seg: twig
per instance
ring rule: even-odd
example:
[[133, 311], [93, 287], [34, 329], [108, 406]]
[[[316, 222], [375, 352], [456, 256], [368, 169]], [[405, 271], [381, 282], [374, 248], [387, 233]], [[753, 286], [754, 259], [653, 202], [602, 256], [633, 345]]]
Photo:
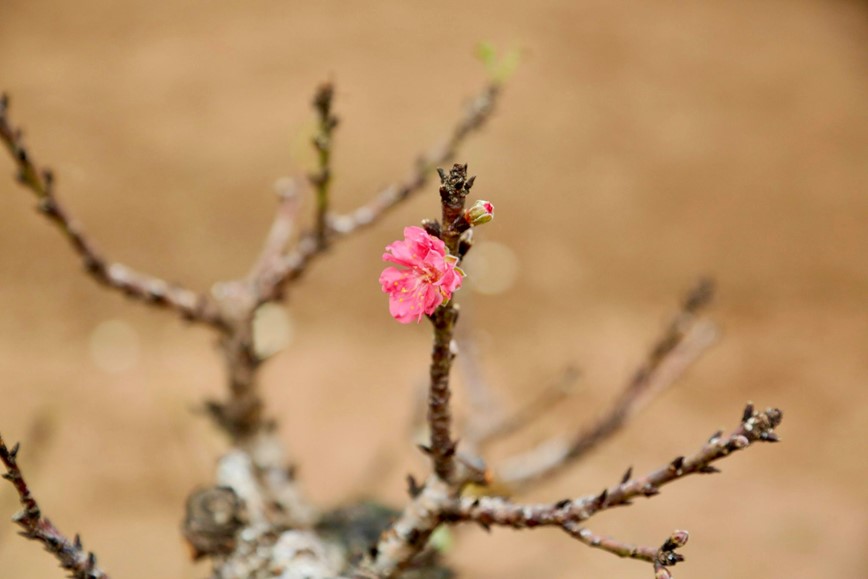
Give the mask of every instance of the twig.
[[697, 317], [703, 308], [707, 306], [713, 295], [713, 284], [708, 280], [701, 280], [686, 296], [678, 313], [655, 344], [647, 358], [626, 385], [609, 411], [590, 426], [582, 430], [571, 440], [556, 439], [547, 441], [531, 450], [508, 459], [498, 468], [497, 479], [512, 485], [525, 484], [546, 476], [575, 462], [619, 431], [633, 414], [657, 394], [671, 385], [716, 341], [718, 332], [713, 323], [699, 321]]
[[[629, 505], [632, 499], [639, 496], [651, 497], [659, 493], [662, 486], [692, 474], [708, 474], [720, 471], [711, 464], [734, 452], [745, 449], [755, 442], [778, 442], [778, 437], [774, 430], [782, 421], [782, 411], [772, 408], [758, 413], [750, 403], [743, 412], [741, 424], [728, 437], [716, 432], [696, 454], [686, 458], [680, 455], [668, 464], [641, 477], [632, 478], [632, 469], [628, 469], [620, 483], [605, 489], [600, 493], [571, 500], [567, 499], [553, 504], [519, 504], [500, 497], [465, 498], [456, 499], [444, 513], [444, 520], [451, 522], [475, 522], [486, 528], [495, 525], [523, 529], [545, 526], [559, 527], [582, 540], [580, 523], [600, 512], [618, 506]], [[665, 551], [671, 553], [675, 548], [668, 541], [658, 553]], [[645, 559], [646, 552], [641, 550], [638, 558]]]
[[256, 352], [253, 327], [256, 310], [261, 304], [258, 296], [271, 291], [270, 281], [274, 270], [278, 266], [293, 232], [300, 204], [296, 180], [282, 179], [276, 183], [278, 203], [274, 219], [259, 256], [246, 277], [242, 279], [214, 284], [212, 293], [224, 330], [220, 338], [220, 344], [229, 377], [229, 398], [226, 402], [210, 401], [205, 405], [215, 422], [236, 441], [252, 436], [262, 429], [265, 421], [263, 403], [258, 391], [257, 379], [259, 367], [263, 361]]
[[629, 558], [653, 563], [655, 574], [655, 579], [671, 579], [668, 567], [684, 561], [684, 556], [675, 551], [686, 544], [689, 534], [685, 531], [675, 530], [661, 547], [638, 546], [620, 541], [614, 538], [597, 535], [588, 529], [580, 526], [576, 523], [567, 523], [562, 527], [569, 535], [590, 547], [597, 548], [623, 558]]
[[[430, 372], [431, 379], [429, 392], [428, 417], [430, 432], [430, 446], [428, 450], [432, 458], [435, 473], [444, 481], [452, 481], [454, 473], [455, 442], [451, 438], [451, 415], [449, 405], [450, 395], [449, 374], [457, 349], [453, 344], [454, 331], [459, 311], [452, 300], [434, 312], [430, 317], [434, 327], [434, 342]], [[441, 180], [440, 190], [442, 210], [442, 238], [450, 255], [459, 257], [459, 241], [462, 232], [468, 228], [463, 216], [465, 201], [476, 177], [467, 177], [467, 165], [455, 164], [449, 173], [438, 169]]]
[[[491, 116], [501, 91], [500, 83], [491, 83], [470, 102], [464, 115], [454, 127], [445, 142], [420, 158], [416, 163], [411, 175], [403, 181], [388, 187], [375, 196], [373, 200], [348, 214], [328, 217], [330, 233], [333, 240], [343, 238], [375, 224], [393, 208], [424, 188], [434, 168], [454, 158], [460, 146], [468, 136], [482, 127]], [[271, 291], [260, 296], [262, 303], [281, 298], [286, 287], [301, 277], [310, 265], [324, 251], [317, 242], [316, 233], [308, 233], [301, 238], [297, 246], [285, 256], [281, 264], [270, 276], [269, 285]]]
[[606, 537], [595, 534], [590, 530], [575, 523], [567, 523], [562, 527], [569, 535], [590, 547], [600, 549], [623, 558], [630, 558], [653, 563], [660, 548], [653, 547], [632, 545], [618, 540], [611, 537]]
[[313, 145], [318, 154], [318, 171], [310, 175], [309, 179], [316, 192], [316, 209], [314, 234], [317, 242], [317, 247], [321, 251], [327, 247], [328, 236], [330, 228], [327, 222], [327, 216], [329, 208], [329, 193], [332, 176], [331, 168], [332, 134], [338, 123], [338, 119], [332, 112], [332, 106], [334, 94], [334, 85], [329, 82], [321, 85], [317, 91], [313, 102], [318, 118], [318, 130], [313, 140]]
[[353, 573], [353, 577], [374, 577], [387, 579], [396, 576], [400, 571], [408, 566], [413, 558], [424, 549], [432, 533], [442, 523], [441, 512], [455, 497], [454, 487], [438, 476], [430, 476], [423, 486], [412, 490], [417, 494], [404, 509], [399, 518], [383, 534], [371, 554], [371, 560], [360, 569]]
[[264, 243], [259, 257], [248, 275], [248, 279], [255, 283], [257, 292], [263, 291], [261, 287], [263, 280], [269, 277], [268, 270], [276, 266], [286, 250], [287, 245], [293, 233], [299, 209], [300, 199], [297, 182], [293, 179], [285, 178], [277, 181], [275, 188], [277, 192], [278, 200], [277, 210], [271, 227]]
[[546, 387], [531, 400], [521, 406], [512, 413], [504, 416], [483, 426], [474, 428], [473, 432], [469, 432], [465, 438], [474, 440], [478, 446], [484, 446], [511, 435], [535, 421], [547, 415], [547, 412], [560, 403], [572, 394], [573, 387], [579, 376], [578, 370], [572, 367], [568, 367], [556, 382]]
[[95, 555], [84, 550], [79, 535], [71, 541], [64, 535], [43, 515], [39, 506], [32, 494], [17, 463], [17, 454], [20, 448], [17, 444], [10, 450], [6, 445], [1, 435], [0, 438], [0, 460], [5, 465], [6, 473], [1, 476], [15, 486], [22, 508], [12, 519], [23, 529], [20, 534], [29, 539], [39, 542], [59, 561], [62, 568], [69, 571], [74, 579], [109, 579], [108, 575], [98, 568]]
[[[457, 330], [455, 338], [462, 356], [458, 360], [457, 368], [460, 372], [468, 400], [468, 415], [474, 419], [468, 422], [467, 427], [475, 431], [502, 419], [504, 412], [501, 401], [494, 391], [490, 383], [486, 380], [480, 353], [472, 329], [472, 319], [468, 319], [469, 312], [462, 312], [462, 323]], [[463, 437], [465, 441], [472, 435], [468, 430]], [[484, 420], [485, 424], [479, 424]]]
[[0, 136], [18, 167], [18, 179], [21, 184], [31, 190], [37, 198], [39, 211], [60, 229], [74, 250], [81, 258], [87, 271], [96, 281], [145, 303], [174, 310], [187, 320], [203, 323], [220, 328], [222, 322], [209, 296], [167, 282], [162, 279], [138, 272], [122, 264], [109, 261], [96, 248], [54, 194], [54, 176], [50, 170], [38, 167], [23, 142], [21, 131], [10, 123], [8, 116], [9, 98], [3, 94], [0, 98]]
[[454, 521], [472, 521], [488, 525], [497, 525], [525, 528], [546, 525], [560, 526], [567, 522], [580, 522], [605, 509], [626, 504], [633, 498], [639, 496], [651, 497], [658, 494], [663, 485], [692, 474], [709, 474], [719, 471], [710, 464], [748, 446], [755, 442], [774, 442], [778, 439], [773, 429], [781, 422], [782, 414], [778, 409], [770, 408], [763, 412], [756, 412], [752, 405], [748, 405], [741, 424], [727, 437], [718, 432], [695, 454], [687, 458], [680, 456], [665, 466], [640, 477], [632, 478], [632, 470], [628, 469], [621, 483], [605, 489], [602, 493], [552, 504], [520, 505], [503, 498], [459, 499], [450, 515]]

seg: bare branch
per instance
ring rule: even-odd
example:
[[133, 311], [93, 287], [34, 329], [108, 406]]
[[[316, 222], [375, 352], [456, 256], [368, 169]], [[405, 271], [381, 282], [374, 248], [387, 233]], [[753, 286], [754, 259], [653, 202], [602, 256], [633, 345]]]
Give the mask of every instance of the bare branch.
[[559, 404], [571, 395], [575, 384], [579, 376], [578, 370], [572, 367], [568, 367], [556, 382], [547, 386], [532, 399], [513, 412], [480, 427], [474, 427], [465, 438], [475, 441], [478, 446], [485, 446], [511, 435], [546, 415], [548, 411]]
[[[297, 182], [289, 178], [279, 179], [275, 184], [278, 198], [278, 205], [273, 222], [265, 241], [259, 257], [248, 275], [248, 279], [259, 285], [261, 278], [269, 278], [268, 269], [277, 266], [286, 249], [288, 243], [293, 233], [300, 205], [300, 196]], [[263, 291], [258, 286], [257, 291]]]
[[[373, 200], [346, 215], [332, 216], [328, 218], [331, 238], [336, 239], [343, 238], [375, 224], [392, 209], [425, 187], [434, 168], [453, 159], [462, 143], [469, 135], [483, 127], [492, 114], [501, 90], [500, 83], [491, 83], [471, 101], [464, 115], [454, 127], [445, 142], [420, 158], [408, 178], [385, 189], [375, 196]], [[262, 302], [280, 298], [286, 286], [300, 278], [314, 259], [323, 253], [323, 249], [317, 242], [316, 233], [310, 233], [302, 237], [297, 246], [283, 260], [280, 267], [273, 272], [269, 281], [270, 293], [261, 297]]]
[[674, 531], [662, 546], [658, 548], [645, 546], [640, 546], [622, 542], [614, 538], [597, 535], [588, 529], [580, 526], [576, 523], [567, 523], [562, 527], [568, 534], [590, 547], [597, 548], [623, 558], [629, 558], [654, 563], [655, 579], [670, 579], [671, 575], [667, 568], [683, 561], [684, 557], [675, 550], [685, 545], [688, 539], [688, 533], [684, 531]]
[[626, 385], [610, 410], [593, 424], [580, 431], [572, 440], [555, 439], [547, 441], [529, 451], [509, 458], [498, 469], [497, 479], [512, 485], [525, 484], [549, 475], [575, 462], [619, 431], [636, 412], [656, 395], [670, 386], [717, 340], [718, 333], [715, 325], [710, 322], [698, 320], [697, 316], [710, 301], [713, 294], [713, 286], [709, 280], [701, 280], [686, 296], [678, 313], [655, 344], [647, 358]]
[[8, 97], [4, 94], [0, 99], [0, 139], [4, 142], [17, 166], [19, 182], [35, 194], [40, 212], [60, 229], [69, 243], [82, 260], [88, 274], [100, 283], [147, 304], [174, 310], [185, 319], [218, 327], [223, 324], [209, 296], [167, 282], [162, 279], [138, 272], [122, 264], [109, 261], [96, 248], [55, 195], [53, 173], [49, 170], [38, 166], [24, 144], [21, 131], [12, 125], [8, 117]]
[[[458, 314], [458, 307], [450, 300], [428, 316], [434, 327], [434, 342], [430, 372], [430, 385], [428, 395], [428, 423], [430, 434], [430, 444], [422, 449], [431, 456], [434, 473], [421, 488], [411, 476], [410, 492], [412, 499], [396, 522], [383, 534], [370, 559], [359, 572], [361, 576], [392, 577], [406, 567], [425, 546], [430, 535], [442, 521], [442, 510], [457, 498], [462, 488], [469, 482], [488, 483], [485, 465], [471, 457], [456, 456], [456, 443], [451, 434], [452, 417], [449, 404], [451, 396], [449, 376], [456, 351], [453, 338]], [[467, 165], [455, 164], [449, 172], [438, 169], [441, 182], [440, 192], [442, 212], [442, 225], [436, 228], [450, 256], [459, 264], [461, 255], [462, 233], [470, 227], [464, 216], [465, 201], [476, 178], [467, 176]]]
[[323, 84], [318, 88], [313, 102], [318, 118], [318, 130], [313, 140], [313, 144], [318, 154], [318, 171], [310, 175], [309, 179], [316, 191], [316, 209], [314, 234], [319, 250], [326, 250], [330, 228], [327, 221], [329, 206], [329, 191], [332, 178], [331, 159], [333, 132], [338, 124], [338, 119], [332, 112], [332, 107], [334, 95], [334, 85], [329, 82]]
[[[434, 343], [430, 373], [431, 380], [429, 393], [428, 418], [431, 437], [429, 451], [433, 462], [435, 473], [444, 480], [453, 481], [455, 444], [451, 437], [451, 415], [449, 405], [451, 394], [449, 382], [449, 375], [457, 347], [453, 345], [454, 328], [458, 317], [458, 309], [451, 300], [435, 311], [430, 317], [434, 327]], [[467, 176], [467, 166], [456, 164], [448, 174], [440, 170], [441, 184], [440, 189], [443, 221], [442, 238], [450, 255], [459, 258], [459, 240], [463, 230], [456, 223], [466, 223], [463, 219], [465, 200], [475, 179]]]
[[15, 486], [22, 508], [12, 519], [23, 529], [20, 533], [24, 537], [41, 543], [47, 551], [57, 559], [63, 569], [70, 571], [72, 577], [76, 579], [109, 579], [108, 575], [98, 568], [95, 555], [84, 550], [79, 535], [71, 541], [64, 535], [43, 515], [37, 502], [30, 490], [17, 463], [18, 444], [9, 449], [0, 435], [0, 460], [5, 465], [6, 473], [1, 476]]
[[405, 508], [400, 516], [381, 537], [377, 545], [371, 553], [372, 557], [361, 570], [354, 574], [355, 577], [371, 577], [388, 578], [393, 577], [409, 565], [414, 556], [423, 550], [433, 532], [441, 523], [441, 512], [454, 498], [455, 492], [452, 486], [438, 476], [431, 476], [423, 486], [415, 489], [416, 495]]
[[[687, 458], [680, 456], [664, 466], [641, 477], [632, 478], [632, 469], [628, 470], [620, 483], [605, 489], [600, 493], [571, 500], [567, 499], [553, 504], [518, 504], [501, 497], [459, 498], [447, 507], [443, 515], [445, 522], [475, 522], [487, 528], [494, 525], [523, 529], [545, 526], [559, 527], [582, 540], [580, 523], [600, 512], [613, 507], [629, 505], [632, 498], [640, 496], [651, 497], [659, 493], [662, 486], [692, 474], [707, 474], [719, 471], [711, 464], [756, 442], [776, 442], [778, 438], [774, 430], [782, 421], [782, 411], [772, 408], [758, 413], [750, 403], [743, 414], [741, 423], [728, 437], [716, 433], [698, 452]], [[655, 557], [655, 561], [664, 556], [662, 552], [672, 552], [678, 545], [672, 546], [668, 541]]]
[[261, 295], [271, 293], [274, 270], [279, 267], [283, 255], [293, 232], [300, 205], [300, 197], [297, 182], [291, 179], [281, 179], [276, 184], [278, 204], [272, 225], [263, 245], [260, 255], [246, 277], [242, 279], [214, 284], [211, 293], [224, 328], [220, 343], [229, 377], [229, 399], [225, 401], [209, 401], [206, 407], [215, 422], [236, 441], [249, 437], [262, 429], [265, 424], [264, 405], [258, 391], [257, 376], [262, 360], [255, 347], [253, 325], [257, 308], [264, 303], [260, 299]]
[[[503, 418], [503, 412], [502, 403], [485, 377], [481, 357], [472, 328], [472, 319], [467, 319], [473, 312], [462, 312], [462, 322], [456, 333], [456, 341], [462, 354], [458, 361], [457, 368], [462, 376], [462, 380], [468, 399], [468, 415], [474, 420], [468, 421], [467, 428], [474, 431], [480, 431], [488, 425]], [[468, 430], [464, 437], [465, 442], [472, 435]], [[479, 438], [474, 432], [472, 438]]]
[[639, 546], [625, 543], [611, 537], [606, 537], [595, 534], [587, 528], [579, 526], [577, 523], [567, 523], [562, 526], [569, 535], [590, 547], [600, 549], [623, 558], [630, 558], [650, 562], [654, 561], [659, 549], [655, 547]]

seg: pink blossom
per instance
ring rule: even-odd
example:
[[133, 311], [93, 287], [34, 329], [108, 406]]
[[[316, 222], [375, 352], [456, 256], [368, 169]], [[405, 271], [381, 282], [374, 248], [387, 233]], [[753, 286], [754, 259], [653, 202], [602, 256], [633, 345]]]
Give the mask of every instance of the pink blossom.
[[449, 300], [453, 292], [461, 287], [463, 271], [456, 266], [458, 259], [448, 254], [443, 241], [430, 235], [420, 227], [412, 226], [404, 229], [404, 240], [395, 241], [386, 247], [382, 260], [403, 266], [408, 269], [400, 269], [390, 266], [383, 271], [379, 279], [383, 291], [389, 294], [390, 314], [401, 323], [419, 322], [424, 315], [432, 314], [440, 305]]

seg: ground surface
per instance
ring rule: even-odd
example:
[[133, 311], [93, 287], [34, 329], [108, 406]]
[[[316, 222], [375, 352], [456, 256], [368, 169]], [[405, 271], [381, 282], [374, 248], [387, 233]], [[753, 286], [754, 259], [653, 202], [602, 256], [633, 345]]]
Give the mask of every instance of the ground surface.
[[[56, 168], [63, 198], [112, 257], [197, 288], [246, 272], [271, 217], [273, 179], [311, 167], [309, 97], [319, 80], [335, 78], [342, 123], [335, 161], [337, 206], [347, 210], [407, 171], [418, 150], [439, 138], [463, 101], [483, 83], [472, 49], [479, 39], [520, 47], [526, 54], [494, 124], [464, 150], [481, 194], [497, 204], [498, 220], [484, 232], [498, 277], [513, 257], [520, 272], [514, 283], [496, 296], [463, 291], [492, 381], [514, 402], [525, 400], [570, 362], [583, 368], [582, 391], [571, 403], [511, 445], [514, 449], [582, 422], [614, 394], [697, 273], [717, 276], [721, 293], [715, 312], [726, 338], [701, 364], [593, 459], [535, 490], [531, 497], [549, 500], [599, 490], [632, 465], [641, 471], [694, 448], [716, 428], [734, 426], [745, 400], [784, 407], [783, 445], [759, 447], [723, 463], [724, 475], [685, 481], [655, 499], [599, 518], [594, 530], [642, 543], [657, 543], [676, 527], [692, 531], [680, 578], [868, 576], [865, 439], [868, 434], [868, 72], [866, 6], [858, 2], [789, 0], [664, 3], [591, 1], [495, 2], [174, 2], [61, 2], [5, 0], [0, 5], [0, 88], [12, 92], [15, 117], [25, 125], [36, 156]], [[0, 188], [0, 429], [10, 439], [29, 439], [36, 423], [48, 434], [22, 460], [46, 509], [61, 528], [80, 532], [117, 578], [201, 577], [206, 571], [189, 563], [177, 529], [186, 492], [206, 482], [222, 443], [190, 408], [221, 389], [221, 368], [207, 334], [99, 289], [84, 277], [57, 234], [34, 214], [32, 200], [6, 178]], [[318, 264], [292, 296], [293, 342], [265, 371], [267, 394], [312, 497], [332, 505], [364, 492], [401, 502], [404, 473], [425, 471], [403, 436], [430, 345], [426, 326], [401, 327], [389, 319], [377, 283], [380, 250], [407, 225], [437, 210], [433, 190]], [[591, 551], [554, 531], [486, 534], [468, 528], [452, 557], [465, 577], [650, 577], [647, 566]], [[0, 526], [0, 564], [5, 578], [60, 578], [51, 559]], [[4, 518], [16, 508], [7, 488], [0, 493]], [[112, 320], [109, 347], [92, 345]], [[12, 163], [0, 158], [0, 174], [12, 175]]]

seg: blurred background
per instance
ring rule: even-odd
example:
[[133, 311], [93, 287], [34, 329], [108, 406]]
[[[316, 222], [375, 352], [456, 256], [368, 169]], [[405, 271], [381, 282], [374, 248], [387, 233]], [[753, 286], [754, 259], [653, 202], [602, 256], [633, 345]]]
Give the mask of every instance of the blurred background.
[[[318, 82], [335, 80], [340, 124], [334, 158], [336, 210], [351, 209], [408, 172], [417, 154], [439, 141], [486, 78], [473, 50], [481, 40], [521, 51], [522, 59], [491, 125], [468, 142], [461, 157], [478, 177], [474, 193], [497, 204], [497, 220], [482, 230], [473, 282], [459, 297], [473, 326], [487, 378], [512, 406], [529, 400], [571, 364], [583, 371], [576, 396], [496, 453], [495, 457], [574, 428], [601, 411], [636, 367], [689, 286], [703, 273], [719, 280], [719, 297], [711, 314], [724, 330], [722, 342], [606, 447], [525, 497], [547, 501], [598, 491], [632, 466], [640, 473], [699, 447], [715, 429], [735, 426], [745, 401], [784, 408], [783, 444], [759, 446], [722, 462], [723, 475], [686, 479], [654, 499], [596, 517], [593, 530], [642, 544], [658, 544], [676, 527], [692, 532], [678, 577], [868, 577], [868, 460], [868, 119], [868, 7], [864, 2], [825, 0], [735, 0], [695, 3], [582, 0], [444, 2], [176, 2], [3, 0], [0, 4], [0, 80], [36, 158], [56, 170], [61, 198], [111, 258], [198, 289], [246, 273], [272, 219], [276, 178], [302, 175], [313, 167], [311, 97]], [[80, 532], [106, 568], [118, 577], [202, 577], [208, 569], [190, 563], [178, 530], [186, 493], [207, 482], [224, 443], [193, 409], [206, 397], [222, 395], [222, 366], [209, 333], [105, 291], [86, 278], [62, 238], [35, 213], [33, 198], [13, 183], [13, 163], [3, 155], [0, 165], [0, 426], [9, 440], [24, 440], [22, 463], [46, 512], [66, 533]], [[423, 475], [427, 466], [406, 435], [431, 345], [429, 327], [396, 325], [377, 284], [382, 246], [399, 237], [402, 227], [438, 212], [435, 187], [317, 263], [291, 294], [286, 317], [274, 316], [277, 339], [288, 346], [264, 370], [264, 391], [309, 494], [323, 507], [370, 495], [401, 505], [406, 472]], [[449, 554], [463, 577], [649, 577], [648, 566], [591, 550], [554, 531], [466, 530]], [[60, 578], [53, 559], [16, 535], [11, 523], [0, 527], [0, 566], [9, 578]], [[0, 487], [3, 518], [18, 509], [11, 488]]]

